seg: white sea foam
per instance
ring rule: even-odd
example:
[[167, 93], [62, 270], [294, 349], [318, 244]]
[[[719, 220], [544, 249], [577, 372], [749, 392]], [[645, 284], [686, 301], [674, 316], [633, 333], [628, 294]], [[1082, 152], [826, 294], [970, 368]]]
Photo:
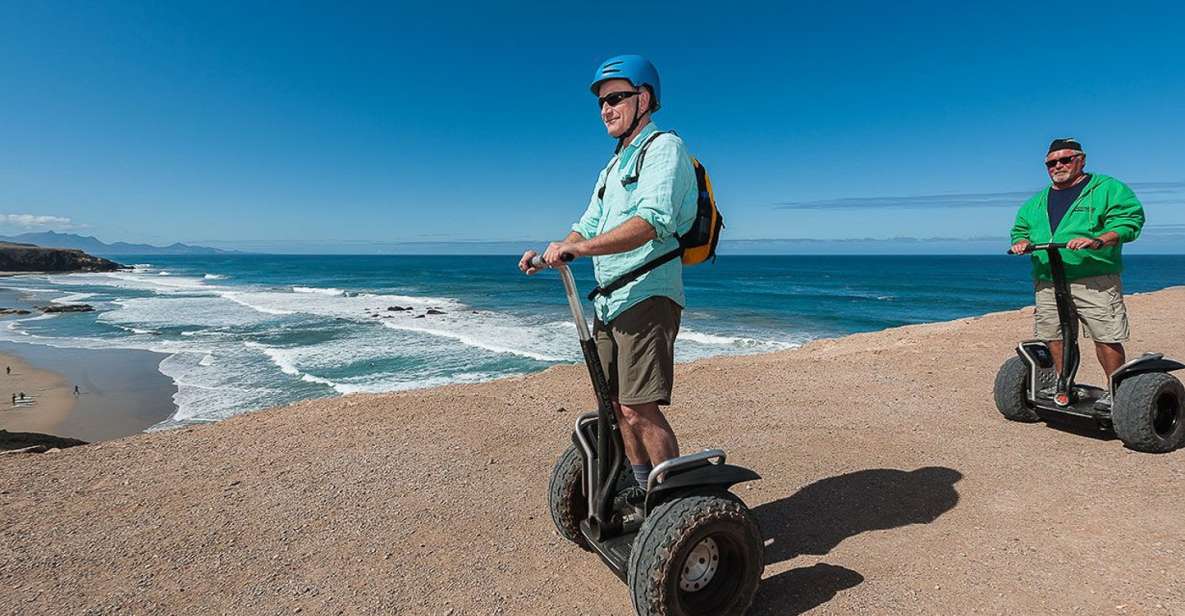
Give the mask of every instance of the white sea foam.
[[558, 348], [556, 336], [551, 336], [552, 340], [542, 339], [537, 334], [546, 330], [534, 328], [524, 323], [517, 323], [508, 315], [479, 312], [475, 314], [467, 314], [461, 317], [443, 318], [448, 315], [434, 315], [419, 319], [405, 313], [389, 320], [385, 319], [381, 321], [385, 327], [452, 339], [467, 345], [498, 353], [508, 353], [542, 361], [554, 362], [571, 360], [573, 354], [549, 351]]
[[226, 278], [226, 275], [207, 273], [203, 275], [203, 279], [208, 280], [221, 280]]
[[346, 294], [343, 290], [334, 288], [323, 288], [299, 286], [294, 286], [291, 290], [295, 293], [299, 293], [316, 294], [334, 296], [346, 296]]
[[51, 303], [60, 304], [67, 304], [81, 302], [81, 301], [95, 296], [95, 293], [74, 293], [50, 300]]

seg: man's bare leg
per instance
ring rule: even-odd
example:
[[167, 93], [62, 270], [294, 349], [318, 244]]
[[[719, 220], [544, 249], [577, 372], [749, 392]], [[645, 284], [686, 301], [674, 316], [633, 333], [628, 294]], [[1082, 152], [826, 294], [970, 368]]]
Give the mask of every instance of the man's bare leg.
[[[619, 408], [623, 426], [623, 442], [626, 425], [637, 445], [641, 445], [642, 451], [638, 452], [640, 460], [630, 453], [630, 460], [635, 463], [648, 463], [656, 465], [670, 458], [678, 457], [678, 444], [672, 428], [660, 410], [657, 402], [632, 405], [621, 404]], [[627, 455], [630, 450], [627, 445]]]
[[613, 405], [617, 418], [619, 428], [627, 458], [627, 462], [633, 465], [646, 465], [651, 464], [644, 445], [642, 441], [635, 432], [629, 421], [627, 421], [623, 413], [622, 405], [618, 402], [614, 400]]
[[1063, 344], [1061, 340], [1051, 340], [1046, 342], [1051, 353], [1057, 375], [1061, 376], [1063, 368], [1062, 364], [1063, 356]]
[[1100, 363], [1103, 368], [1108, 380], [1108, 388], [1110, 384], [1110, 375], [1126, 362], [1124, 346], [1120, 343], [1107, 343], [1095, 341], [1095, 346], [1096, 354]]

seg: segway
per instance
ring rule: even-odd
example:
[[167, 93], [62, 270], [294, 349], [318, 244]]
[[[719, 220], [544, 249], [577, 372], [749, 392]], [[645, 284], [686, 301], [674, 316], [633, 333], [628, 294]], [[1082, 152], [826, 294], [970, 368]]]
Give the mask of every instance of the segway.
[[[726, 463], [725, 451], [710, 449], [661, 462], [648, 476], [644, 498], [629, 469], [608, 386], [569, 267], [556, 267], [562, 279], [597, 401], [597, 411], [578, 417], [570, 445], [557, 461], [549, 482], [549, 511], [559, 533], [570, 542], [597, 554], [630, 589], [632, 603], [639, 616], [739, 616], [749, 609], [764, 569], [762, 536], [754, 517], [740, 498], [728, 491], [733, 484], [760, 479], [756, 472]], [[536, 268], [548, 267], [538, 256], [530, 262]]]
[[1074, 382], [1080, 359], [1078, 344], [1078, 316], [1073, 303], [1060, 250], [1066, 248], [1066, 243], [1029, 244], [1024, 254], [1039, 250], [1048, 251], [1062, 338], [1062, 374], [1057, 374], [1051, 351], [1044, 341], [1028, 340], [1018, 344], [1017, 355], [1004, 362], [995, 379], [994, 396], [998, 411], [1011, 421], [1034, 422], [1051, 417], [1077, 417], [1093, 421], [1099, 430], [1114, 433], [1127, 447], [1140, 452], [1159, 453], [1171, 451], [1185, 443], [1185, 388], [1170, 372], [1185, 368], [1185, 364], [1169, 359], [1158, 353], [1147, 353], [1124, 364], [1110, 375], [1110, 391], [1112, 403], [1109, 408], [1097, 402], [1109, 390]]

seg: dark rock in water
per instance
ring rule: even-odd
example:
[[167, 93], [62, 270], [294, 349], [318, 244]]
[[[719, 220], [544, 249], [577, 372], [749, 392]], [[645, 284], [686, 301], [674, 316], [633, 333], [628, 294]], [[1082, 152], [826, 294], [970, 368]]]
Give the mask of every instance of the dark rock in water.
[[109, 260], [87, 254], [80, 250], [52, 248], [47, 248], [31, 244], [24, 244], [8, 242], [0, 242], [0, 271], [21, 272], [80, 272], [113, 271], [126, 268], [124, 266]]
[[418, 319], [426, 318], [425, 317], [425, 315], [417, 315], [413, 318]]
[[412, 310], [412, 307], [390, 306], [387, 309], [387, 311], [408, 311]]
[[64, 448], [88, 444], [81, 440], [39, 433], [11, 432], [0, 429], [0, 452], [13, 452], [40, 453], [56, 448]]
[[62, 305], [57, 305], [41, 306], [37, 308], [44, 313], [61, 313], [84, 312], [94, 311], [93, 306], [86, 304], [64, 304]]
[[25, 315], [30, 314], [30, 310], [11, 308], [0, 308], [0, 315]]
[[432, 315], [436, 315], [445, 314], [445, 312], [437, 309], [431, 308], [426, 311], [426, 314]]

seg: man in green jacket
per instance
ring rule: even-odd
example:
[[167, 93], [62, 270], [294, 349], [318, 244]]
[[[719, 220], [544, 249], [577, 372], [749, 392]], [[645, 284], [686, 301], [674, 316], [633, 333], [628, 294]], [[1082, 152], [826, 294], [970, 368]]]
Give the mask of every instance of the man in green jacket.
[[[1065, 242], [1069, 251], [1062, 256], [1076, 312], [1087, 334], [1094, 342], [1098, 359], [1108, 377], [1125, 362], [1124, 342], [1129, 339], [1129, 325], [1122, 293], [1122, 244], [1137, 239], [1145, 220], [1143, 209], [1131, 188], [1114, 178], [1084, 171], [1086, 156], [1079, 142], [1070, 137], [1051, 142], [1045, 161], [1052, 185], [1036, 194], [1021, 206], [1011, 232], [1012, 252], [1021, 255], [1030, 243]], [[1048, 342], [1058, 373], [1062, 371], [1062, 344], [1048, 253], [1041, 251], [1031, 254], [1036, 295], [1035, 337]], [[1111, 402], [1109, 392], [1097, 404], [1108, 408]]]

